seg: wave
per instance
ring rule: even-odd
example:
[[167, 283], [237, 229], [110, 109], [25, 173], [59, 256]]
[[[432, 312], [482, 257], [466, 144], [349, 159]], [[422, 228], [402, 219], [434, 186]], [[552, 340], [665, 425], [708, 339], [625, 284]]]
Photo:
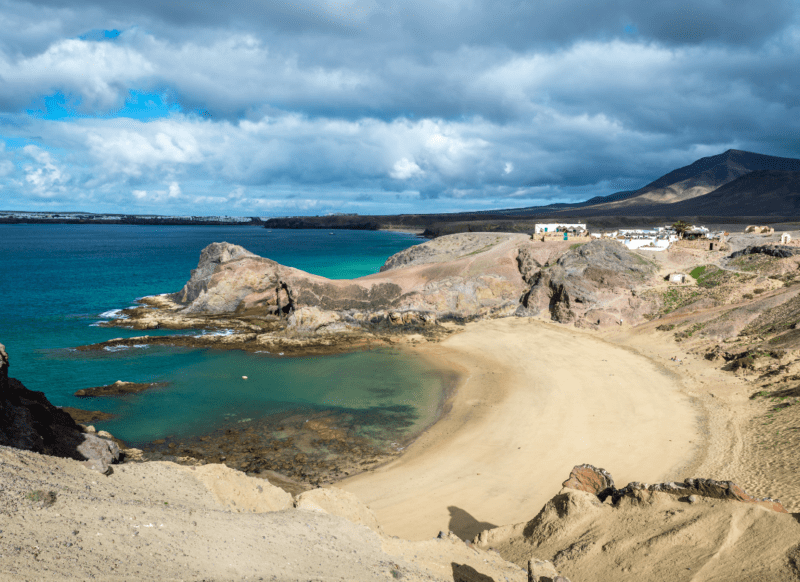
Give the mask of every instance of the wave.
[[204, 331], [198, 334], [196, 337], [213, 337], [211, 336], [219, 337], [223, 337], [233, 335], [235, 332], [235, 330], [229, 329], [224, 330], [208, 331]]
[[117, 352], [127, 350], [133, 348], [137, 348], [141, 349], [143, 348], [147, 348], [150, 346], [147, 344], [134, 344], [132, 345], [120, 345], [104, 346], [103, 349], [104, 351], [113, 352]]
[[123, 309], [112, 309], [99, 314], [99, 316], [108, 319], [128, 319], [128, 316], [122, 313]]
[[116, 345], [114, 346], [105, 346], [104, 345], [103, 350], [109, 352], [116, 352], [123, 351], [131, 348], [129, 347], [131, 346], [123, 345]]

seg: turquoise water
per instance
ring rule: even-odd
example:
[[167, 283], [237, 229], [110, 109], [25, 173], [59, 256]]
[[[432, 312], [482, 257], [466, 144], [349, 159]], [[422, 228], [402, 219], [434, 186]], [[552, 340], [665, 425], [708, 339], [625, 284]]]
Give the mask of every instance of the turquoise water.
[[[76, 225], [0, 225], [0, 279], [3, 288], [0, 309], [0, 343], [5, 344], [11, 359], [11, 374], [31, 389], [43, 391], [54, 404], [109, 412], [119, 415], [113, 420], [94, 424], [133, 444], [170, 436], [191, 436], [249, 419], [296, 409], [375, 412], [364, 417], [387, 418], [395, 414], [411, 419], [411, 432], [431, 422], [442, 394], [441, 379], [427, 363], [404, 354], [383, 350], [317, 358], [281, 358], [275, 355], [151, 346], [114, 352], [74, 352], [75, 346], [142, 334], [131, 330], [96, 327], [104, 312], [133, 305], [137, 297], [180, 290], [197, 263], [201, 249], [213, 241], [236, 243], [259, 255], [329, 278], [352, 278], [376, 272], [388, 256], [421, 241], [409, 234], [359, 231], [267, 231], [257, 227]], [[78, 399], [72, 395], [78, 389], [108, 384], [117, 380], [137, 382], [168, 382], [168, 387], [121, 398]], [[363, 426], [365, 434], [377, 427]]]

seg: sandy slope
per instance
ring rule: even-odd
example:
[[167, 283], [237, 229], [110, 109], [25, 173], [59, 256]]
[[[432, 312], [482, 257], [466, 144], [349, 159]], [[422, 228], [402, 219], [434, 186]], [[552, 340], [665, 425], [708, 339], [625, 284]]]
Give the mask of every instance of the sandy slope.
[[[403, 579], [412, 582], [453, 581], [455, 572], [483, 574], [496, 580], [525, 581], [525, 571], [504, 561], [495, 553], [475, 550], [457, 539], [434, 539], [414, 543], [388, 538], [366, 526], [350, 522], [359, 509], [338, 515], [305, 509], [291, 509], [291, 497], [263, 481], [217, 464], [188, 469], [165, 461], [118, 465], [108, 478], [89, 470], [77, 462], [0, 446], [0, 582], [99, 580], [111, 582], [140, 581], [243, 582], [247, 580], [312, 581], [367, 581]], [[40, 499], [49, 492], [55, 493], [48, 503]]]
[[511, 318], [469, 324], [465, 330], [440, 344], [421, 347], [422, 354], [464, 370], [465, 378], [451, 403], [452, 409], [399, 459], [383, 467], [339, 483], [342, 488], [352, 492], [371, 507], [388, 533], [411, 539], [426, 539], [447, 528], [466, 539], [488, 527], [516, 522], [533, 517], [556, 492], [574, 465], [584, 462], [607, 468], [622, 485], [634, 480], [654, 482], [684, 476], [699, 444], [699, 411], [681, 391], [679, 377], [633, 351], [606, 342], [596, 336], [543, 322]]

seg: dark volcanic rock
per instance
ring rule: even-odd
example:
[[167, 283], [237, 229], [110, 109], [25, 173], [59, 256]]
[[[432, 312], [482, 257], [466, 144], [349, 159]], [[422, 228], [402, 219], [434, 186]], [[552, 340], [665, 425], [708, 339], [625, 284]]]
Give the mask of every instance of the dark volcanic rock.
[[109, 385], [108, 385], [77, 390], [74, 395], [78, 397], [90, 397], [113, 396], [117, 396], [142, 392], [149, 389], [164, 387], [168, 384], [163, 382], [147, 383], [138, 383], [119, 381], [119, 380]]
[[52, 405], [42, 392], [28, 390], [19, 381], [8, 377], [8, 358], [3, 345], [0, 344], [0, 445], [8, 446], [50, 455], [75, 459], [81, 461], [92, 461], [93, 467], [104, 473], [108, 471], [108, 465], [119, 460], [120, 452], [115, 442], [90, 434], [85, 434], [68, 413]]
[[98, 421], [110, 420], [116, 417], [115, 415], [100, 411], [93, 411], [70, 407], [61, 407], [62, 410], [71, 416], [74, 421], [79, 424], [89, 424]]
[[741, 256], [753, 254], [762, 254], [779, 258], [789, 258], [800, 254], [800, 247], [796, 247], [784, 245], [757, 245], [755, 246], [750, 246], [740, 251], [735, 252], [728, 258], [733, 259]]

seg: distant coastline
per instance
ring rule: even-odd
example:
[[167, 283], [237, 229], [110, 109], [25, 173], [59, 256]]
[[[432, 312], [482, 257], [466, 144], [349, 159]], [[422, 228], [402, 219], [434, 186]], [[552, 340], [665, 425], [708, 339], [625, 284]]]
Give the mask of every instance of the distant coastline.
[[204, 216], [179, 216], [157, 215], [121, 214], [100, 214], [81, 212], [39, 212], [17, 211], [0, 211], [0, 224], [108, 224], [131, 225], [168, 225], [172, 226], [189, 225], [263, 226], [263, 219], [256, 217]]

